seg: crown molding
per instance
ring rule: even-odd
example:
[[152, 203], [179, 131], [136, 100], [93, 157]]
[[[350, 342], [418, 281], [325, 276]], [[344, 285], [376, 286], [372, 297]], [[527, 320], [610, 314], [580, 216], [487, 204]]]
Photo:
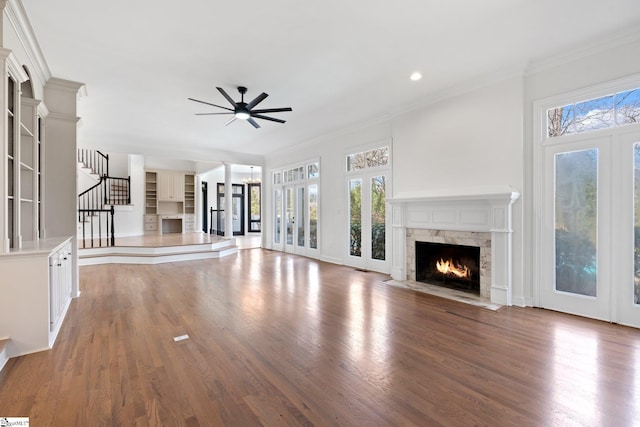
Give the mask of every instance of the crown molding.
[[0, 59], [6, 60], [5, 61], [9, 72], [18, 83], [21, 83], [25, 81], [29, 78], [27, 74], [17, 60], [12, 50], [3, 48], [0, 48]]
[[623, 46], [640, 41], [640, 30], [637, 26], [628, 27], [612, 34], [594, 39], [590, 42], [570, 49], [565, 49], [559, 53], [532, 61], [526, 69], [525, 76], [532, 75], [550, 69], [615, 48]]
[[23, 46], [29, 59], [34, 66], [33, 71], [43, 84], [49, 80], [52, 74], [36, 37], [35, 32], [29, 20], [21, 0], [8, 0], [7, 5], [5, 9], [7, 17], [9, 21], [15, 30], [19, 40]]
[[46, 82], [45, 89], [51, 89], [74, 93], [79, 97], [87, 96], [86, 84], [82, 83], [64, 79], [52, 77]]

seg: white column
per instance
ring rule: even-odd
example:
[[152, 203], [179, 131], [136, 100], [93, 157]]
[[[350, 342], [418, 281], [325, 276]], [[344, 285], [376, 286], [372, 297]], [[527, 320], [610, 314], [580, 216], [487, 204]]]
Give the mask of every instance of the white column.
[[85, 84], [51, 77], [44, 88], [44, 100], [49, 112], [44, 124], [44, 161], [43, 170], [45, 187], [43, 192], [46, 209], [44, 221], [45, 227], [45, 237], [58, 236], [75, 236], [72, 240], [72, 271], [73, 283], [72, 296], [77, 298], [80, 294], [78, 276], [78, 269], [77, 258], [78, 248], [76, 236], [77, 232], [77, 185], [76, 181], [77, 137], [77, 127], [80, 119], [77, 115], [77, 106], [78, 98], [86, 94]]
[[233, 217], [232, 213], [233, 199], [231, 175], [231, 170], [232, 164], [224, 162], [225, 170], [225, 191], [224, 189], [225, 199], [224, 207], [225, 213], [225, 223], [224, 227], [225, 231], [225, 238], [233, 238]]

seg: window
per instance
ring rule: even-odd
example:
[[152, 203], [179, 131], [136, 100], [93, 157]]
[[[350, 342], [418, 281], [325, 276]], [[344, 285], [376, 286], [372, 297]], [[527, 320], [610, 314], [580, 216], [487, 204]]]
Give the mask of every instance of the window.
[[591, 131], [640, 122], [640, 88], [623, 91], [597, 98], [556, 107], [547, 110], [547, 138], [552, 138], [564, 135]]
[[363, 152], [350, 154], [346, 156], [346, 168], [347, 172], [351, 172], [364, 170], [374, 168], [387, 166], [389, 162], [389, 146], [383, 147]]
[[307, 165], [307, 175], [308, 179], [320, 178], [319, 177], [320, 174], [319, 169], [319, 162], [315, 162]]

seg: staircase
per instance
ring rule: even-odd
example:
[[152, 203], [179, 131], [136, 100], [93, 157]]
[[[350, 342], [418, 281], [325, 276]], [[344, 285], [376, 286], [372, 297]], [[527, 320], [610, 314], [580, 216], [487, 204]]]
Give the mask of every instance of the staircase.
[[94, 179], [95, 184], [78, 195], [78, 206], [79, 236], [82, 248], [111, 246], [115, 246], [115, 228], [114, 217], [115, 213], [114, 206], [130, 204], [130, 178], [114, 177], [109, 176], [109, 156], [104, 154], [97, 150], [83, 149], [78, 149], [78, 166]]

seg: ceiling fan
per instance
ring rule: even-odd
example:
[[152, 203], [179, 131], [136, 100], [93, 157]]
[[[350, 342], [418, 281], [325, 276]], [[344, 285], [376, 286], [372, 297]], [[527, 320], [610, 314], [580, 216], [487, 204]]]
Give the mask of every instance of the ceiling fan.
[[267, 116], [263, 113], [270, 113], [292, 111], [290, 107], [281, 108], [253, 109], [269, 95], [265, 93], [262, 93], [248, 103], [244, 103], [244, 96], [247, 91], [246, 87], [241, 86], [237, 88], [241, 96], [241, 100], [236, 102], [220, 87], [216, 88], [232, 106], [234, 108], [230, 108], [191, 98], [189, 100], [227, 110], [227, 112], [211, 113], [198, 113], [195, 115], [234, 115], [224, 125], [228, 125], [238, 119], [247, 121], [255, 128], [260, 128], [260, 126], [254, 119], [254, 118], [272, 121], [285, 124], [285, 120]]

